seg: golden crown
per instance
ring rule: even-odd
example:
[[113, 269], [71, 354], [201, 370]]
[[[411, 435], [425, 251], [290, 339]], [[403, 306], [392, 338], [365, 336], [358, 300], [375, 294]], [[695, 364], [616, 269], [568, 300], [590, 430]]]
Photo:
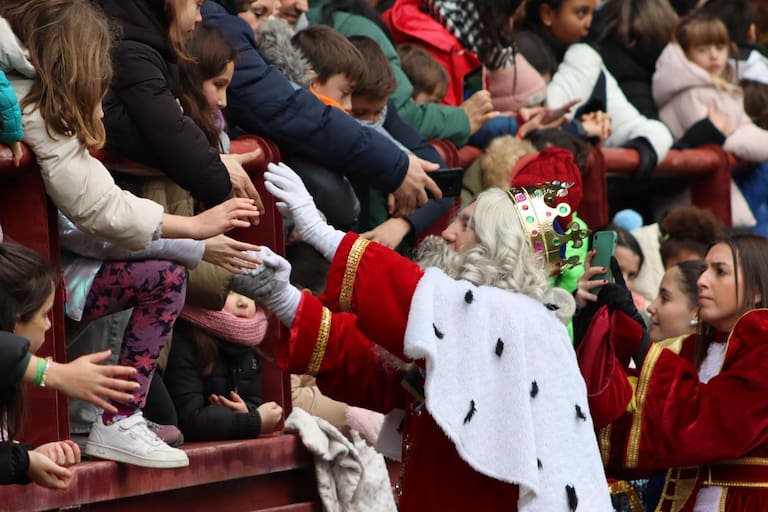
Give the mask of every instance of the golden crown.
[[583, 229], [575, 221], [562, 229], [563, 233], [558, 233], [553, 225], [558, 217], [567, 217], [571, 212], [571, 207], [566, 203], [555, 204], [556, 199], [567, 196], [568, 190], [573, 184], [557, 181], [552, 181], [530, 186], [513, 187], [507, 191], [512, 201], [523, 229], [531, 247], [536, 254], [543, 256], [547, 265], [559, 268], [565, 267], [570, 268], [579, 263], [579, 255], [573, 255], [565, 259], [560, 255], [565, 253], [563, 247], [570, 241], [575, 249], [583, 246], [583, 240], [589, 236], [589, 230]]

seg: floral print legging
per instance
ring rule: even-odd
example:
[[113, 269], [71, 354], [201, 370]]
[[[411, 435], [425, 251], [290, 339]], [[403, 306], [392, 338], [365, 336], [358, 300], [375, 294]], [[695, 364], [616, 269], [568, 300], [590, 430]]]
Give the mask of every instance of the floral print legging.
[[111, 262], [105, 261], [95, 277], [87, 298], [82, 321], [90, 321], [132, 307], [133, 311], [125, 331], [118, 364], [136, 368], [138, 373], [136, 379], [140, 385], [131, 404], [114, 404], [120, 408], [143, 408], [160, 351], [171, 334], [175, 322], [184, 304], [187, 280], [185, 266], [164, 260], [143, 260], [132, 262]]

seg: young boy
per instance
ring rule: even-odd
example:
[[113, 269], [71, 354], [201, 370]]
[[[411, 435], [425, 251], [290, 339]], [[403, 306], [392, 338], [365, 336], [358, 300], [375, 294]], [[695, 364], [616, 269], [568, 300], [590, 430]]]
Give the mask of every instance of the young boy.
[[440, 103], [446, 94], [449, 83], [449, 77], [442, 65], [438, 62], [423, 48], [409, 44], [401, 44], [397, 48], [401, 61], [401, 67], [413, 86], [413, 99], [417, 104], [434, 103]]
[[[434, 149], [413, 129], [400, 120], [389, 99], [390, 95], [397, 89], [397, 83], [390, 64], [377, 42], [367, 36], [353, 36], [348, 39], [357, 49], [362, 56], [365, 67], [365, 72], [355, 87], [352, 97], [352, 105], [350, 113], [355, 119], [389, 137], [405, 151], [433, 161], [439, 161], [430, 155], [419, 154], [419, 150], [427, 150], [434, 153]], [[387, 197], [373, 190], [363, 191], [358, 190], [358, 196], [361, 200], [361, 211], [368, 214], [361, 217], [360, 227], [362, 231], [369, 229], [362, 235], [392, 248], [398, 247], [408, 234], [418, 235], [437, 221], [449, 210], [453, 202], [453, 198], [448, 198], [441, 201], [431, 201], [408, 218], [390, 218], [387, 206]]]
[[323, 25], [313, 25], [296, 33], [291, 40], [292, 44], [301, 50], [310, 63], [315, 76], [310, 83], [310, 90], [325, 104], [338, 107], [347, 112], [351, 109], [351, 100], [352, 92], [364, 73], [365, 65], [362, 57], [356, 48], [343, 36], [330, 27]]

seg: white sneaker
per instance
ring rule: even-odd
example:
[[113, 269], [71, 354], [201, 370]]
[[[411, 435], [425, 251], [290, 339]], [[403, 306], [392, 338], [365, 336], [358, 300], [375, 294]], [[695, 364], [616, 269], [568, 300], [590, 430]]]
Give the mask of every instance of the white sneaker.
[[104, 425], [100, 416], [92, 425], [85, 450], [86, 454], [94, 457], [152, 468], [170, 468], [185, 467], [189, 465], [189, 460], [185, 452], [179, 449], [170, 447], [148, 428], [146, 421], [141, 412], [136, 412], [132, 416], [124, 418], [110, 425]]

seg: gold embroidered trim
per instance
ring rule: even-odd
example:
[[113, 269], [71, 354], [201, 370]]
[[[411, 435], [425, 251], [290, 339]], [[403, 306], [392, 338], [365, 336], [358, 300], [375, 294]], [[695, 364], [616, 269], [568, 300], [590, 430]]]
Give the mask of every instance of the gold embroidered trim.
[[727, 496], [728, 491], [727, 487], [722, 489], [721, 497], [718, 509], [718, 512], [725, 512], [725, 507]]
[[637, 467], [639, 454], [639, 449], [642, 421], [642, 413], [649, 382], [653, 372], [654, 368], [663, 349], [655, 345], [651, 345], [644, 362], [641, 371], [639, 383], [635, 394], [636, 398], [636, 409], [632, 419], [632, 423], [629, 434], [629, 440], [626, 457], [626, 467], [631, 469]]
[[716, 462], [716, 465], [749, 465], [764, 466], [768, 466], [768, 458], [760, 457], [739, 457], [741, 458], [728, 459]]
[[644, 512], [645, 508], [634, 486], [629, 482], [625, 480], [619, 480], [621, 481], [616, 481], [609, 484], [609, 490], [612, 495], [618, 495], [622, 494], [626, 495], [629, 503], [630, 512]]
[[[692, 467], [688, 468], [675, 468], [668, 470], [664, 486], [660, 500], [655, 512], [660, 512], [664, 511], [671, 512], [681, 512], [684, 506], [690, 498], [698, 480], [698, 476], [700, 471], [700, 467]], [[695, 470], [695, 472], [691, 477], [682, 478], [680, 473], [684, 470]], [[671, 485], [674, 485], [674, 492], [670, 492]]]
[[610, 459], [611, 433], [612, 429], [612, 425], [608, 424], [607, 426], [600, 429], [598, 438], [599, 446], [600, 451], [603, 464], [606, 468], [608, 466]]
[[321, 320], [316, 343], [306, 373], [315, 377], [319, 370], [324, 357], [330, 332], [332, 314], [328, 308], [323, 307]]
[[701, 484], [704, 486], [710, 487], [714, 486], [727, 487], [750, 488], [768, 488], [768, 482], [757, 482], [753, 483], [747, 482], [723, 481], [715, 480], [710, 480]]
[[340, 296], [340, 307], [342, 312], [347, 312], [351, 311], [351, 303], [355, 279], [358, 267], [363, 254], [371, 240], [359, 237], [354, 243], [348, 256], [345, 271], [342, 282], [342, 286]]

